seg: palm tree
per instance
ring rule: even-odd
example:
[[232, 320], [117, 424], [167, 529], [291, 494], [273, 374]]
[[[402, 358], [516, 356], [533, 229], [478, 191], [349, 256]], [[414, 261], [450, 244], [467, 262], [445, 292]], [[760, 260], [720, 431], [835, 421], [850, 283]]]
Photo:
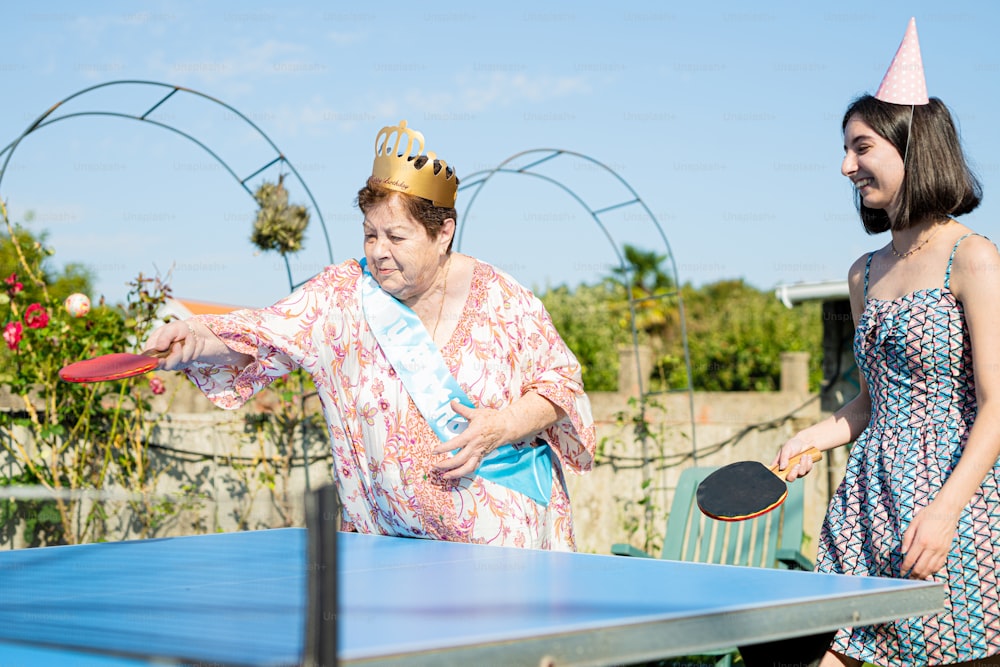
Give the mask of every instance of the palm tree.
[[670, 337], [677, 329], [679, 322], [679, 313], [676, 305], [670, 297], [676, 296], [677, 290], [674, 279], [663, 270], [662, 266], [668, 256], [659, 254], [654, 251], [646, 251], [625, 243], [623, 247], [625, 265], [613, 269], [616, 279], [626, 286], [635, 309], [636, 329], [656, 339], [664, 340]]

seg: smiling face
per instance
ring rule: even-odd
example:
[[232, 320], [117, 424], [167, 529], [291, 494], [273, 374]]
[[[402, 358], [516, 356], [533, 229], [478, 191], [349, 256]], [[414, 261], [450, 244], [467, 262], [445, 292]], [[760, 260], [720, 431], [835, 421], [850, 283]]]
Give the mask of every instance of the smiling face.
[[454, 221], [450, 219], [445, 221], [437, 238], [432, 238], [423, 224], [413, 218], [401, 204], [399, 196], [391, 196], [368, 210], [363, 223], [365, 254], [370, 272], [384, 290], [410, 307], [432, 286], [445, 258], [454, 228]]
[[863, 204], [868, 208], [885, 210], [891, 220], [895, 219], [898, 209], [904, 174], [904, 164], [901, 156], [893, 144], [878, 134], [856, 115], [850, 118], [844, 127], [844, 139], [845, 155], [842, 165], [842, 173], [852, 181], [861, 196]]

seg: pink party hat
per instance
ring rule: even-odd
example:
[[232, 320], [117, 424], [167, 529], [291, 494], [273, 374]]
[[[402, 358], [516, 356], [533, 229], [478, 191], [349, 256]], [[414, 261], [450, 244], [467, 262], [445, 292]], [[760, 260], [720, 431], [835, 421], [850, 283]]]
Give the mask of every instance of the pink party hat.
[[885, 102], [903, 105], [921, 105], [929, 103], [916, 27], [915, 18], [911, 18], [901, 43], [874, 97]]

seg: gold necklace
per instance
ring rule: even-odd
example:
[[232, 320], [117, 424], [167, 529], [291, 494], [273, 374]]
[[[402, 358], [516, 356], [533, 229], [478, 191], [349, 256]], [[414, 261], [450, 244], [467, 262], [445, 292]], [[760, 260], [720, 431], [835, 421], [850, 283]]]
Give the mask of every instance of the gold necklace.
[[446, 261], [446, 262], [441, 301], [432, 333], [432, 339], [436, 339], [436, 335], [442, 315], [447, 293], [447, 283], [450, 266], [450, 255]]
[[893, 239], [890, 240], [890, 245], [892, 253], [898, 258], [903, 259], [917, 252], [929, 243], [934, 237], [940, 229], [948, 224], [950, 220], [937, 226], [927, 238], [915, 247], [904, 253], [900, 253], [896, 248]]

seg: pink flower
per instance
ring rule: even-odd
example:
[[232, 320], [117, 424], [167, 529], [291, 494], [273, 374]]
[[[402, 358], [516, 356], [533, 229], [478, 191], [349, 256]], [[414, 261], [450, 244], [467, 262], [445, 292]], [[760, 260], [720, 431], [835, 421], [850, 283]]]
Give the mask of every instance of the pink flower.
[[17, 281], [17, 277], [16, 273], [12, 273], [5, 281], [8, 286], [8, 294], [12, 296], [18, 293], [23, 290], [23, 284]]
[[49, 321], [49, 315], [43, 306], [39, 303], [34, 303], [28, 306], [24, 315], [25, 322], [29, 328], [38, 329], [45, 328]]
[[160, 395], [165, 393], [166, 389], [164, 384], [162, 380], [158, 377], [154, 375], [149, 378], [149, 383], [151, 391], [155, 395]]
[[23, 328], [20, 322], [9, 322], [5, 327], [3, 333], [3, 338], [6, 342], [10, 350], [17, 350], [18, 347], [23, 335]]

